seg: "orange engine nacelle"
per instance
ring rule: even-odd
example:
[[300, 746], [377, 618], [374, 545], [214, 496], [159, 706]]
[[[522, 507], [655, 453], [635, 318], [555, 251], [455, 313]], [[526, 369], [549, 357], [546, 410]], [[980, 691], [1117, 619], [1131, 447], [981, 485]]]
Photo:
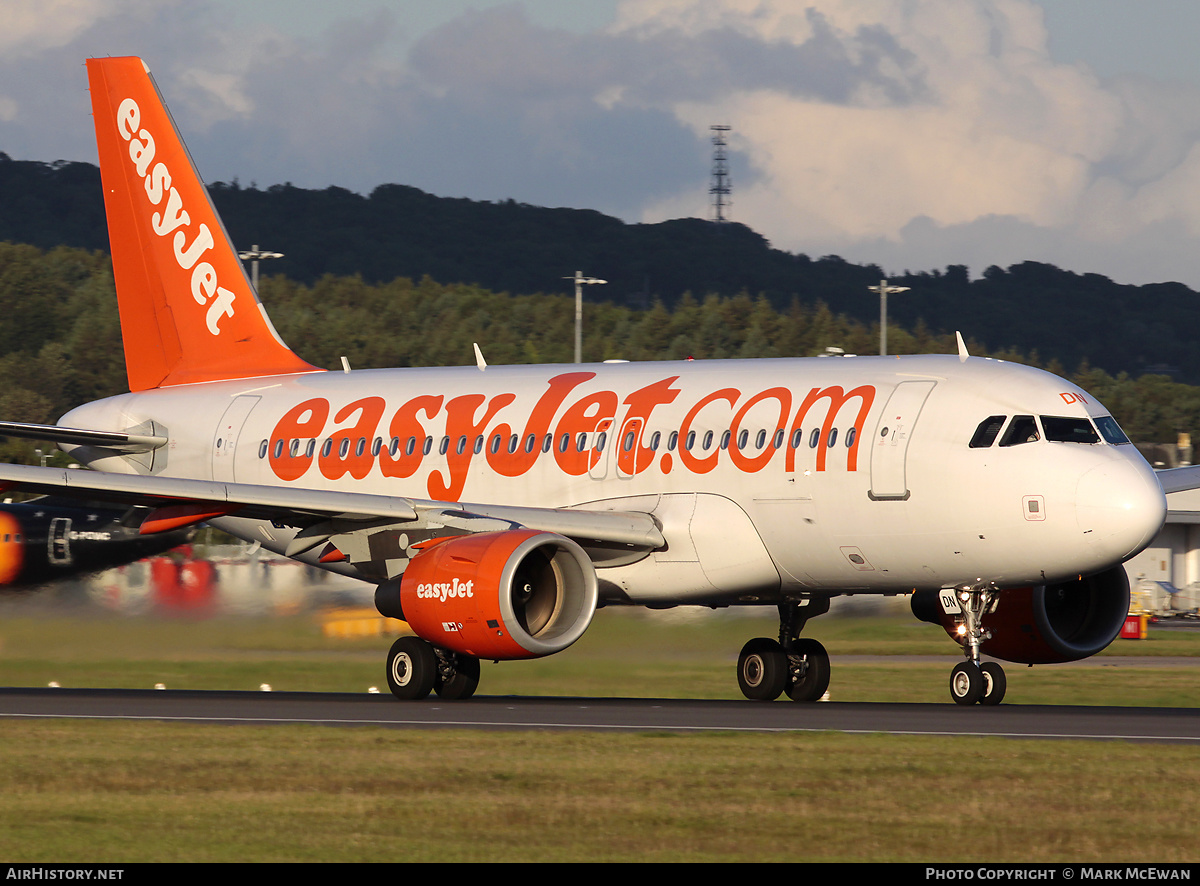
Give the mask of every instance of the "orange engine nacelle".
[[514, 530], [452, 537], [438, 542], [414, 556], [401, 576], [378, 586], [375, 603], [382, 615], [404, 619], [416, 635], [438, 646], [484, 659], [503, 660], [531, 659], [558, 652], [576, 642], [589, 625], [598, 602], [597, 579], [590, 559], [578, 544], [559, 535], [532, 530]]
[[[982, 627], [993, 635], [980, 645], [984, 654], [1007, 661], [1026, 664], [1045, 664], [1077, 661], [1094, 655], [1106, 648], [1117, 636], [1128, 612], [1130, 598], [1128, 578], [1124, 568], [1119, 565], [1101, 573], [1055, 584], [1003, 589], [993, 610], [982, 616]], [[919, 591], [911, 597], [912, 611], [919, 619], [942, 625], [953, 640], [964, 642], [956, 631], [961, 618], [944, 612], [937, 601], [937, 591]]]

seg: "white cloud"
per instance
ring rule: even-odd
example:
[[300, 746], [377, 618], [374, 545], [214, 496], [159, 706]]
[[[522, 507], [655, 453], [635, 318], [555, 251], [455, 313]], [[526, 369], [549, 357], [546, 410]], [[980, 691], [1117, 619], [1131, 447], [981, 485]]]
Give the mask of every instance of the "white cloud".
[[[868, 82], [843, 101], [817, 100], [800, 89], [741, 90], [709, 101], [678, 103], [674, 113], [699, 134], [717, 120], [734, 125], [733, 143], [753, 164], [753, 185], [735, 189], [736, 216], [786, 248], [801, 249], [816, 241], [831, 244], [881, 238], [897, 240], [910, 221], [922, 217], [948, 227], [999, 214], [1044, 227], [1070, 223], [1089, 185], [1092, 164], [1102, 159], [1116, 142], [1122, 120], [1121, 103], [1084, 69], [1051, 62], [1038, 8], [1020, 0], [968, 3], [957, 0], [918, 0], [903, 4], [849, 0], [815, 0], [807, 16], [794, 15], [795, 4], [780, 0], [728, 0], [723, 5], [680, 0], [640, 2], [623, 6], [618, 27], [653, 36], [678, 26], [697, 38], [706, 28], [754, 29], [764, 41], [783, 41], [802, 46], [818, 37], [813, 23], [821, 23], [847, 50], [847, 58], [861, 58], [870, 38], [886, 37], [898, 50], [890, 75], [918, 85], [898, 101]], [[676, 198], [647, 208], [646, 218], [655, 218], [684, 204]]]
[[100, 19], [112, 13], [117, 4], [114, 0], [0, 0], [0, 55], [9, 60], [25, 57], [50, 49], [65, 46]]

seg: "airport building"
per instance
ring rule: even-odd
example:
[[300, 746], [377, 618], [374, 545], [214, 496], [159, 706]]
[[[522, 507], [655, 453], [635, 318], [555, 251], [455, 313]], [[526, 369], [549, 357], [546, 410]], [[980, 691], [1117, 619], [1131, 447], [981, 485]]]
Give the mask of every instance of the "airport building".
[[[1168, 513], [1164, 527], [1146, 549], [1125, 564], [1131, 591], [1131, 612], [1161, 617], [1195, 616], [1200, 609], [1200, 489], [1168, 494]], [[1139, 445], [1139, 450], [1156, 469], [1181, 467], [1192, 463], [1192, 447], [1189, 435], [1181, 434], [1175, 445]]]

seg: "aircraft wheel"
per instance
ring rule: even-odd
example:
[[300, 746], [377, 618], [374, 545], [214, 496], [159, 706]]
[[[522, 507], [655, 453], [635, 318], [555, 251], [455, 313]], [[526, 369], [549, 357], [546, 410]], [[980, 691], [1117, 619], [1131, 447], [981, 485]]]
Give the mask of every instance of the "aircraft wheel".
[[[784, 690], [792, 701], [807, 702], [818, 701], [827, 691], [830, 679], [830, 660], [827, 652], [821, 643], [812, 639], [799, 639], [794, 645], [789, 656], [789, 677]], [[799, 661], [801, 674], [795, 681], [791, 680], [791, 667]]]
[[977, 703], [983, 695], [985, 690], [985, 679], [979, 667], [972, 662], [962, 662], [955, 666], [952, 672], [950, 680], [950, 692], [955, 703], [962, 705], [972, 705]]
[[436, 654], [429, 643], [414, 636], [400, 637], [392, 646], [387, 657], [387, 680], [393, 695], [401, 700], [416, 700], [426, 698], [435, 686], [438, 664]]
[[789, 676], [789, 666], [787, 656], [782, 647], [777, 641], [764, 638], [757, 638], [749, 641], [741, 651], [738, 664], [738, 678], [739, 686], [745, 697], [752, 700], [773, 701], [783, 692]]
[[472, 656], [456, 655], [454, 674], [449, 679], [436, 681], [435, 690], [439, 698], [447, 700], [464, 700], [470, 698], [474, 693], [478, 685], [480, 677], [480, 664], [479, 659]]
[[997, 705], [1002, 701], [1006, 692], [1006, 676], [1002, 667], [994, 662], [986, 662], [979, 667], [984, 679], [984, 691], [978, 703], [986, 705]]

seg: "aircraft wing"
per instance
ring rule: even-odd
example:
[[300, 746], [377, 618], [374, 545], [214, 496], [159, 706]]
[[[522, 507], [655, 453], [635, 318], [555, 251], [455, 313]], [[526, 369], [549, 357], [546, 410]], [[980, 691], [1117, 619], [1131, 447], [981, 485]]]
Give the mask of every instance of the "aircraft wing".
[[1200, 489], [1200, 464], [1156, 471], [1156, 475], [1165, 493], [1168, 494], [1196, 489]]
[[429, 501], [372, 494], [140, 475], [107, 473], [87, 470], [6, 464], [0, 466], [0, 489], [28, 491], [93, 500], [148, 505], [155, 508], [141, 528], [145, 535], [228, 515], [267, 520], [302, 529], [287, 554], [301, 553], [329, 537], [329, 522], [398, 525], [422, 522], [434, 518], [442, 525], [453, 525], [470, 532], [519, 527], [557, 533], [577, 541], [646, 551], [665, 545], [659, 526], [648, 513], [539, 508]]

